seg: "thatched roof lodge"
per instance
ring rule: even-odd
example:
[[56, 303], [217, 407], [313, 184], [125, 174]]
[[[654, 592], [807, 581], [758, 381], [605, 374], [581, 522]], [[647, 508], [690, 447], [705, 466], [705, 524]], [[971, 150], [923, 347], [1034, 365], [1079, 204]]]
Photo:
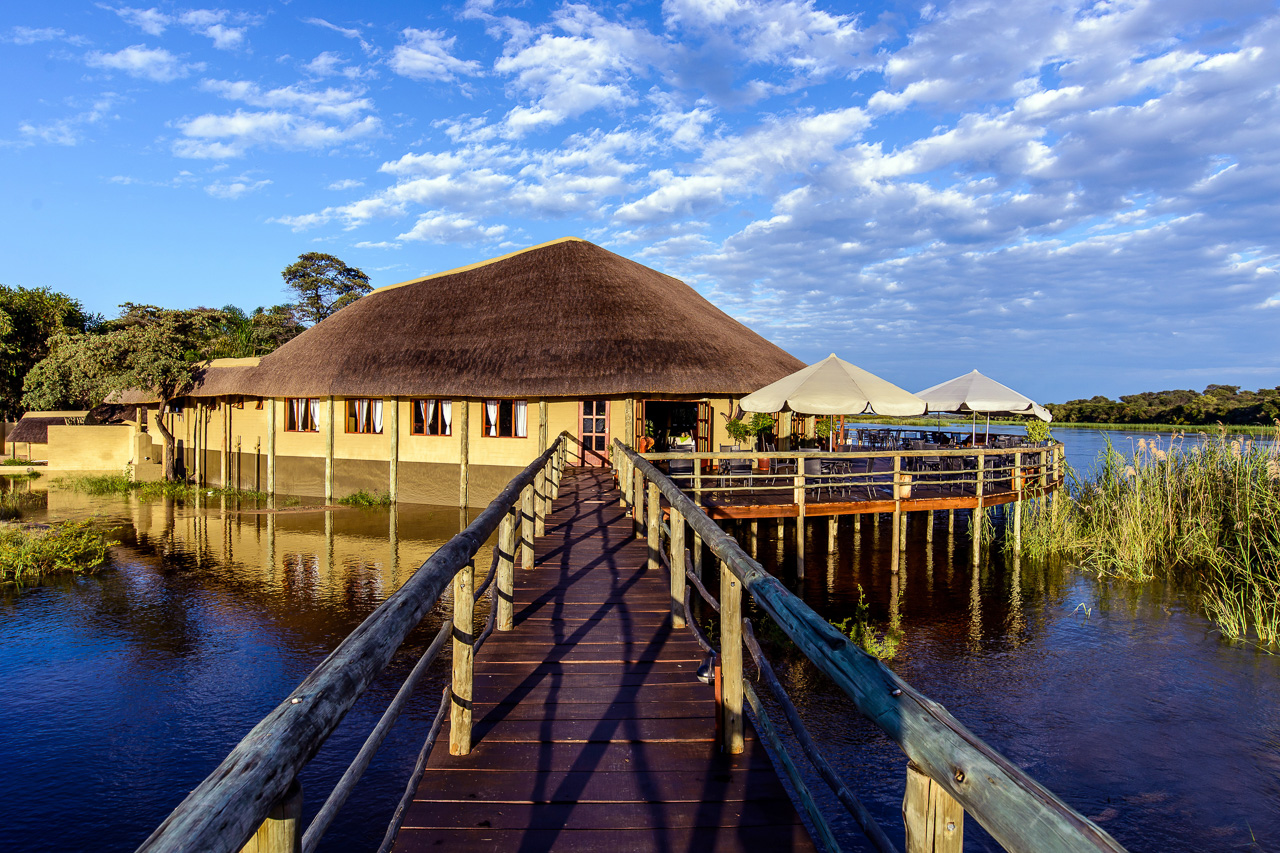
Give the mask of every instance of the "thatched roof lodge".
[[211, 362], [174, 424], [188, 469], [203, 481], [298, 494], [338, 495], [360, 489], [395, 492], [397, 499], [453, 504], [462, 465], [469, 467], [471, 504], [484, 503], [563, 429], [581, 441], [583, 462], [597, 463], [612, 436], [631, 443], [649, 431], [661, 448], [668, 436], [688, 429], [706, 450], [727, 439], [719, 413], [730, 412], [738, 398], [802, 367], [802, 363], [715, 307], [683, 282], [582, 240], [565, 238], [464, 267], [379, 289], [333, 315], [263, 358]]

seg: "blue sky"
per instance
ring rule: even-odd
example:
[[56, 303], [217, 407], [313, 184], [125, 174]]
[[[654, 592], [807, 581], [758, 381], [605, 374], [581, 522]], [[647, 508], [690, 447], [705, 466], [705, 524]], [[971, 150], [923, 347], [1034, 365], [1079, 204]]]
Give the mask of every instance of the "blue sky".
[[719, 306], [808, 362], [833, 351], [914, 391], [976, 368], [1043, 401], [1224, 382], [1252, 387], [1280, 385], [1280, 10], [1275, 2], [1179, 0], [839, 4], [724, 0], [610, 4], [461, 2], [444, 5], [301, 3], [215, 6], [48, 2], [7, 9], [0, 21], [0, 70], [8, 85], [0, 105], [1, 283], [62, 290], [109, 316], [120, 302], [253, 307], [285, 301], [279, 272], [304, 251], [326, 251], [366, 270], [378, 287], [567, 235], [577, 235], [688, 281]]

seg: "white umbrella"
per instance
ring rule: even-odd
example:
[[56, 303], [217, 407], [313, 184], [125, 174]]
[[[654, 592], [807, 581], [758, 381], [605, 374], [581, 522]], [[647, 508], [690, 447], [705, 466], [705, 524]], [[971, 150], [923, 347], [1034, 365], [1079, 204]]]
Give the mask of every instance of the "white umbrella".
[[976, 437], [976, 415], [981, 412], [988, 415], [988, 427], [991, 413], [1031, 415], [1047, 422], [1052, 420], [1052, 414], [1027, 397], [989, 378], [976, 370], [921, 391], [916, 395], [926, 401], [931, 412], [942, 412], [973, 413], [973, 437]]
[[926, 412], [926, 404], [922, 399], [832, 354], [827, 358], [747, 395], [738, 403], [742, 410], [749, 412], [774, 412], [791, 411], [807, 415], [844, 415], [873, 414], [898, 417], [919, 416]]

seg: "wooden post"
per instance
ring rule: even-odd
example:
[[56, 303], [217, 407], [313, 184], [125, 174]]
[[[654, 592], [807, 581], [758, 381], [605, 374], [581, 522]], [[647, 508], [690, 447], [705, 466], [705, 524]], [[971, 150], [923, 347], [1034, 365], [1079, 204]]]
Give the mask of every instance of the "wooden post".
[[629, 447], [634, 447], [635, 442], [634, 438], [635, 420], [635, 400], [631, 398], [625, 399], [624, 411], [625, 423], [622, 435], [622, 443]]
[[656, 572], [659, 564], [661, 543], [661, 515], [660, 492], [656, 482], [649, 482], [647, 500], [647, 538], [648, 552], [647, 569], [651, 572]]
[[1014, 511], [1014, 549], [1015, 555], [1019, 555], [1021, 551], [1021, 523], [1024, 482], [1024, 478], [1021, 463], [1021, 452], [1014, 452], [1014, 485], [1016, 493]]
[[905, 853], [960, 853], [963, 848], [963, 833], [964, 811], [958, 802], [912, 762], [907, 763], [907, 781], [902, 808], [906, 838]]
[[534, 480], [535, 504], [535, 537], [541, 537], [545, 535], [545, 524], [547, 504], [547, 484], [546, 469], [545, 465], [538, 470]]
[[534, 487], [532, 483], [521, 491], [521, 564], [523, 569], [531, 569], [534, 564]]
[[467, 755], [471, 751], [472, 701], [473, 694], [474, 590], [474, 560], [465, 566], [453, 577], [454, 600], [452, 648], [452, 680], [451, 684], [452, 700], [450, 708], [450, 755]]
[[335, 399], [330, 395], [327, 399], [326, 453], [325, 462], [325, 504], [332, 503], [334, 492], [334, 453], [335, 431]]
[[267, 415], [268, 419], [267, 432], [267, 489], [269, 505], [273, 509], [275, 505], [276, 481], [276, 398], [272, 397], [267, 400]]
[[633, 506], [633, 522], [636, 536], [638, 537], [645, 534], [645, 518], [644, 514], [645, 496], [645, 481], [644, 474], [639, 468], [635, 468], [634, 473]]
[[701, 535], [695, 531], [693, 538], [693, 544], [692, 548], [693, 556], [693, 566], [694, 574], [701, 580], [703, 576], [702, 564], [703, 560], [703, 545]]
[[544, 399], [540, 399], [538, 403], [539, 422], [538, 433], [538, 449], [539, 455], [545, 452], [549, 444], [548, 402]]
[[499, 557], [495, 581], [497, 585], [497, 602], [496, 631], [510, 631], [513, 627], [514, 601], [514, 568], [516, 537], [516, 525], [513, 513], [510, 509], [500, 522], [498, 543]]
[[955, 516], [955, 509], [948, 509], [948, 538], [954, 538]]
[[985, 520], [985, 515], [983, 507], [984, 475], [984, 456], [980, 451], [977, 457], [976, 492], [976, 506], [973, 517], [972, 532], [973, 541], [972, 546], [972, 564], [975, 568], [979, 565], [982, 542], [983, 527]]
[[390, 415], [388, 419], [387, 430], [389, 437], [389, 498], [392, 503], [396, 503], [398, 499], [399, 414], [397, 398], [384, 399], [384, 410], [389, 409]]
[[749, 534], [750, 550], [750, 554], [752, 558], [756, 558], [758, 553], [758, 529], [759, 525], [758, 520], [752, 519], [749, 526], [750, 536]]
[[829, 515], [827, 520], [828, 544], [828, 554], [834, 554], [836, 550], [837, 538], [837, 531], [838, 515]]
[[693, 465], [693, 501], [700, 506], [702, 505], [701, 499], [702, 487], [702, 458], [694, 456]]
[[732, 573], [727, 563], [722, 561], [720, 571], [720, 618], [721, 636], [720, 655], [722, 686], [722, 718], [721, 722], [722, 748], [726, 753], [737, 754], [744, 751], [742, 666], [742, 594], [741, 583]]
[[926, 542], [930, 544], [933, 542], [935, 520], [936, 516], [935, 511], [931, 510], [927, 512], [927, 519]]
[[229, 398], [222, 400], [220, 404], [223, 413], [222, 422], [222, 432], [220, 448], [219, 486], [227, 489], [230, 478], [230, 409]]
[[683, 514], [672, 506], [669, 521], [671, 533], [669, 547], [670, 581], [670, 590], [672, 621], [673, 628], [681, 628], [686, 626], [686, 617], [684, 611], [684, 601], [686, 585], [685, 570], [685, 534], [686, 526]]
[[280, 801], [273, 807], [262, 824], [239, 853], [300, 853], [303, 833], [300, 829], [303, 802], [301, 785], [295, 778]]
[[464, 509], [469, 506], [469, 401], [465, 400], [453, 401], [453, 407], [456, 411], [460, 439], [459, 504], [460, 508]]
[[795, 536], [796, 546], [797, 578], [805, 578], [805, 489], [804, 458], [797, 457], [797, 472], [794, 477], [793, 498], [797, 506], [797, 516]]
[[892, 515], [891, 564], [891, 571], [896, 574], [899, 570], [901, 542], [901, 529], [902, 523], [901, 514], [901, 496], [900, 491], [901, 457], [895, 454], [893, 458], [892, 481], [892, 495], [894, 502], [894, 510]]

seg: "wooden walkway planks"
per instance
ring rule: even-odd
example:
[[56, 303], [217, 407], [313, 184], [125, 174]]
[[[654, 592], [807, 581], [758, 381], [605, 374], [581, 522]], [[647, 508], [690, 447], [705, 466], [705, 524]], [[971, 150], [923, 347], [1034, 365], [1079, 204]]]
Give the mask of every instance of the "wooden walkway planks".
[[760, 744], [750, 735], [743, 755], [722, 756], [715, 742], [715, 708], [712, 688], [695, 680], [702, 654], [686, 629], [671, 629], [666, 572], [646, 572], [646, 543], [635, 539], [608, 470], [568, 469], [544, 538], [536, 543], [534, 568], [517, 568], [515, 631], [492, 634], [475, 659], [474, 747], [470, 756], [449, 756], [447, 725], [441, 732], [396, 842], [395, 850], [642, 851], [809, 851], [815, 849]]

